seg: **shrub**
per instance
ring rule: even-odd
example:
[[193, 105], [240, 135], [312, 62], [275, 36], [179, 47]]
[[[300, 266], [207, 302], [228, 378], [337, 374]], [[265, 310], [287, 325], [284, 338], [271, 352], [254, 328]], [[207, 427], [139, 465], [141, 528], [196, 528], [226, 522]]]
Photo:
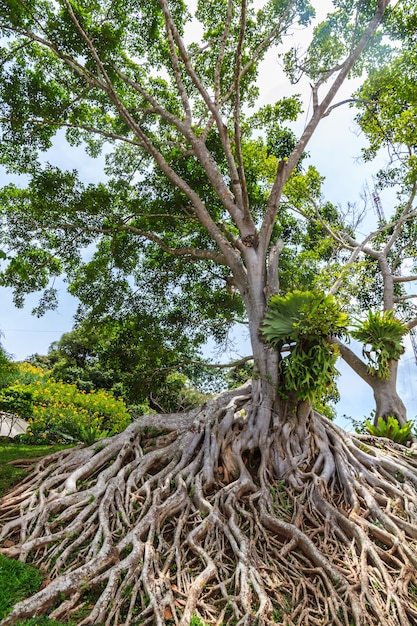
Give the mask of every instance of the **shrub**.
[[32, 392], [23, 385], [17, 384], [0, 390], [0, 410], [18, 415], [21, 417], [26, 419], [33, 415], [33, 399]]
[[71, 384], [55, 381], [48, 372], [27, 363], [22, 363], [19, 367], [18, 375], [19, 383], [24, 382], [23, 386], [33, 399], [33, 412], [26, 435], [22, 439], [27, 442], [31, 441], [35, 443], [73, 441], [81, 441], [88, 444], [104, 436], [122, 431], [130, 423], [131, 419], [123, 400], [115, 398], [109, 391], [95, 391], [85, 392], [78, 389], [75, 384]]

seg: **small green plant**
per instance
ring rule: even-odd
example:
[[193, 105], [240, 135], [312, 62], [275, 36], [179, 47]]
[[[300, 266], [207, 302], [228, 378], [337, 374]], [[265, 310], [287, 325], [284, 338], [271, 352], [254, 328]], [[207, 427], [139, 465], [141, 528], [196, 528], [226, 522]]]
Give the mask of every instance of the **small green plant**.
[[86, 423], [75, 423], [68, 421], [64, 426], [65, 432], [61, 432], [61, 434], [64, 439], [69, 438], [76, 442], [81, 442], [87, 445], [91, 445], [98, 440], [114, 434], [111, 430], [102, 429], [100, 424], [96, 421], [94, 421], [87, 417]]
[[411, 420], [402, 426], [401, 427], [397, 419], [393, 416], [389, 416], [385, 421], [381, 416], [377, 419], [377, 425], [372, 424], [368, 419], [365, 423], [367, 431], [371, 434], [378, 437], [384, 437], [401, 444], [406, 444], [411, 438], [411, 434], [413, 426], [413, 422]]
[[190, 626], [206, 626], [205, 622], [200, 619], [199, 617], [194, 614], [192, 615], [190, 622]]

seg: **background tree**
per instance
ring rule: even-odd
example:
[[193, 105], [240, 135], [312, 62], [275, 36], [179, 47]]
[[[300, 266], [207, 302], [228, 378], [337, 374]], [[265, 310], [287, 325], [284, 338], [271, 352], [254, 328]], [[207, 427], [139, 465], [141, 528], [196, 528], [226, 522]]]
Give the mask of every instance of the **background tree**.
[[14, 364], [12, 360], [12, 356], [4, 349], [0, 342], [0, 388], [5, 385], [12, 375], [14, 368]]
[[[402, 351], [400, 337], [417, 325], [415, 298], [416, 266], [416, 178], [415, 95], [412, 88], [417, 52], [414, 35], [412, 7], [406, 3], [395, 11], [387, 25], [388, 30], [398, 34], [400, 28], [404, 38], [401, 52], [391, 62], [371, 73], [355, 95], [354, 101], [359, 111], [356, 118], [369, 143], [363, 152], [365, 161], [373, 159], [383, 147], [389, 156], [387, 164], [378, 172], [372, 201], [379, 204], [380, 222], [377, 228], [362, 239], [351, 230], [332, 224], [320, 213], [320, 224], [326, 223], [325, 233], [334, 235], [335, 241], [351, 255], [339, 270], [344, 277], [336, 282], [331, 291], [346, 290], [348, 283], [358, 312], [369, 311], [364, 328], [355, 330], [354, 336], [365, 343], [362, 360], [346, 345], [338, 341], [342, 356], [358, 375], [372, 387], [376, 401], [375, 424], [381, 416], [384, 420], [390, 415], [396, 417], [402, 425], [406, 422], [406, 409], [396, 389], [399, 357]], [[385, 217], [378, 194], [385, 189], [392, 189], [396, 194], [395, 206]], [[384, 372], [376, 363], [391, 341], [397, 344], [389, 359], [388, 370]], [[346, 274], [348, 269], [350, 280]]]
[[[14, 543], [0, 550], [24, 560], [30, 555], [49, 569], [51, 582], [33, 597], [19, 603], [3, 622], [5, 626], [47, 610], [52, 618], [73, 616], [79, 624], [190, 623], [193, 618], [211, 623], [286, 623], [310, 625], [324, 619], [328, 624], [404, 624], [416, 621], [415, 590], [416, 461], [402, 447], [346, 434], [312, 408], [312, 398], [323, 381], [322, 370], [308, 391], [292, 386], [290, 395], [280, 370], [281, 352], [265, 343], [261, 330], [270, 296], [278, 295], [280, 287], [279, 261], [285, 249], [287, 200], [299, 203], [294, 192], [314, 183], [313, 170], [303, 169], [304, 150], [323, 117], [331, 113], [336, 94], [348, 76], [385, 62], [399, 47], [380, 46], [389, 0], [365, 3], [334, 0], [335, 11], [315, 29], [311, 45], [304, 55], [282, 48], [287, 73], [294, 82], [304, 72], [312, 85], [312, 109], [299, 138], [287, 126], [301, 114], [300, 98], [277, 95], [276, 104], [255, 111], [259, 65], [268, 48], [280, 44], [293, 27], [307, 26], [315, 11], [305, 0], [267, 2], [259, 10], [245, 1], [198, 3], [194, 9], [179, 2], [63, 2], [2, 0], [0, 15], [3, 44], [1, 75], [2, 159], [11, 171], [30, 175], [27, 189], [10, 186], [2, 192], [4, 283], [15, 287], [17, 303], [27, 291], [47, 288], [39, 310], [55, 301], [48, 280], [65, 271], [74, 290], [88, 292], [94, 305], [104, 292], [126, 294], [127, 273], [140, 285], [142, 270], [157, 277], [146, 293], [158, 295], [158, 285], [168, 298], [190, 293], [191, 310], [198, 300], [199, 284], [230, 305], [226, 321], [246, 310], [254, 366], [253, 379], [240, 388], [225, 392], [197, 409], [182, 414], [144, 416], [103, 445], [62, 452], [39, 467], [26, 484], [1, 501], [2, 538]], [[59, 128], [73, 145], [84, 142], [92, 155], [109, 143], [106, 184], [84, 185], [75, 174], [39, 162], [39, 153], [47, 149]], [[303, 338], [310, 354], [333, 350], [310, 318], [310, 329]], [[99, 250], [91, 263], [82, 264], [82, 250], [95, 241]], [[184, 29], [192, 17], [201, 30], [196, 44]], [[202, 321], [214, 319], [208, 306], [196, 310]], [[86, 592], [91, 592], [89, 613], [81, 615]]]
[[177, 337], [174, 348], [167, 342], [165, 330], [158, 319], [132, 315], [128, 318], [117, 320], [109, 317], [96, 326], [90, 321], [81, 324], [52, 344], [46, 358], [47, 364], [53, 378], [74, 383], [82, 390], [107, 389], [125, 400], [131, 410], [143, 412], [154, 410], [161, 412], [173, 412], [188, 409], [205, 401], [206, 396], [190, 384], [190, 377], [199, 382], [202, 387], [209, 390], [216, 386], [221, 388], [222, 382], [216, 372], [204, 370], [203, 360], [200, 366], [194, 365], [201, 356], [191, 345], [187, 337], [182, 336], [182, 344]]

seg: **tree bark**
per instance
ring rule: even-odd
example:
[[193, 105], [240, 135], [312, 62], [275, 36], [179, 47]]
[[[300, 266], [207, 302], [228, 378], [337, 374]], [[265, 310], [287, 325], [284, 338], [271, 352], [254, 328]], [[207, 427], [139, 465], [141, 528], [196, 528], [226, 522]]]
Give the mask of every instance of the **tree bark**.
[[394, 416], [398, 421], [400, 425], [404, 425], [407, 421], [407, 416], [406, 407], [399, 396], [396, 388], [398, 365], [398, 361], [393, 361], [390, 366], [390, 378], [382, 380], [375, 376], [371, 377], [372, 381], [371, 385], [373, 390], [376, 406], [374, 423], [376, 426], [380, 416], [385, 420], [390, 416]]

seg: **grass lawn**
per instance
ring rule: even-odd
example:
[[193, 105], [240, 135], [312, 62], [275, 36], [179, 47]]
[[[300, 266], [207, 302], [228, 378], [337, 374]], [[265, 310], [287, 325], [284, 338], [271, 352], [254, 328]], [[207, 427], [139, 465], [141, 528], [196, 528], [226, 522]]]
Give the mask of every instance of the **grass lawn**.
[[9, 559], [0, 553], [0, 587], [2, 591], [0, 598], [0, 619], [4, 618], [13, 607], [15, 603], [24, 598], [37, 592], [42, 582], [42, 574], [36, 569], [19, 561]]
[[[8, 558], [0, 554], [0, 620], [6, 616], [17, 602], [37, 592], [42, 584], [43, 576], [36, 568], [16, 560]], [[60, 445], [48, 446], [41, 446], [17, 444], [6, 442], [0, 443], [0, 496], [7, 492], [13, 485], [19, 481], [30, 471], [31, 463], [24, 463], [20, 466], [10, 465], [10, 461], [25, 460], [33, 459], [34, 464], [38, 458], [52, 453], [69, 446]], [[61, 626], [61, 622], [50, 620], [46, 617], [37, 617], [27, 620], [18, 622], [16, 626]]]
[[[16, 603], [25, 598], [36, 593], [39, 589], [42, 583], [43, 575], [34, 567], [16, 560], [8, 558], [0, 553], [0, 620], [6, 617]], [[27, 620], [17, 622], [17, 626], [71, 626], [72, 622], [65, 624], [54, 620], [50, 620], [46, 617], [37, 617]]]
[[44, 446], [17, 444], [7, 442], [1, 442], [0, 438], [0, 496], [7, 492], [13, 485], [21, 480], [31, 470], [31, 463], [25, 464], [21, 467], [8, 464], [12, 461], [34, 459], [34, 464], [37, 458], [47, 455], [67, 447], [69, 447], [64, 445]]

